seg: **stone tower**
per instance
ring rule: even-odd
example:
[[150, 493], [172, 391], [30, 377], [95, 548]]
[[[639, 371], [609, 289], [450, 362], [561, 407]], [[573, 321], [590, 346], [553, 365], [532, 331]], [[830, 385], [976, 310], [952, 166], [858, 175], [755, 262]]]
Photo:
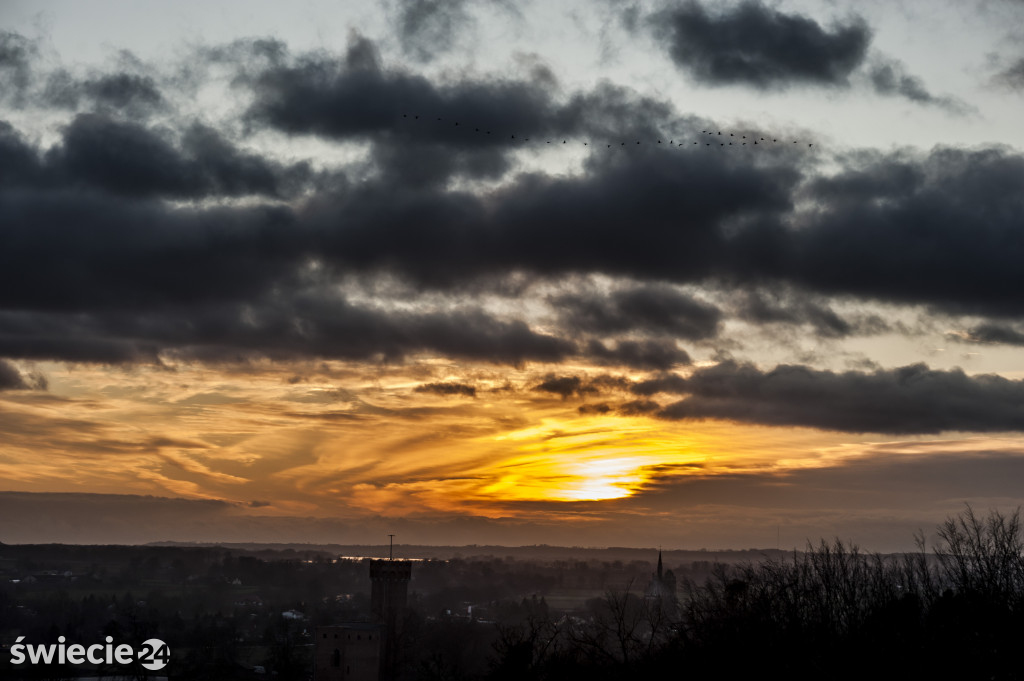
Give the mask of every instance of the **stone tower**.
[[371, 595], [371, 610], [376, 620], [381, 623], [386, 624], [397, 621], [407, 605], [408, 593], [408, 585], [411, 578], [411, 561], [405, 560], [379, 559], [370, 561]]
[[381, 659], [381, 680], [387, 681], [395, 677], [402, 633], [402, 626], [408, 598], [408, 585], [411, 579], [412, 562], [408, 560], [381, 559], [370, 561], [371, 595], [371, 608], [374, 619], [382, 627], [383, 639], [383, 653]]
[[382, 627], [378, 624], [354, 622], [329, 626], [318, 626], [315, 631], [314, 681], [379, 681], [381, 674], [381, 651], [383, 640]]

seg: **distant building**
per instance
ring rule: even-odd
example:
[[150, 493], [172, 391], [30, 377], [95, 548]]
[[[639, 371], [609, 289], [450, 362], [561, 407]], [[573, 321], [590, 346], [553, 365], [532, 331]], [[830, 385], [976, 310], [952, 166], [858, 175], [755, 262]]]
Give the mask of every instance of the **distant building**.
[[374, 623], [348, 623], [339, 625], [316, 627], [315, 644], [314, 677], [315, 681], [379, 681], [381, 666], [382, 627]]
[[658, 603], [664, 613], [675, 620], [679, 613], [679, 605], [676, 593], [676, 578], [672, 570], [663, 572], [662, 552], [659, 550], [656, 574], [655, 572], [645, 591], [645, 599], [652, 603]]
[[381, 681], [388, 681], [395, 676], [402, 633], [402, 626], [408, 600], [408, 585], [411, 579], [412, 562], [407, 560], [380, 559], [371, 561], [370, 566], [371, 588], [371, 607], [375, 620], [383, 626], [383, 654], [381, 662]]
[[372, 621], [343, 623], [315, 628], [314, 681], [391, 681], [396, 675], [403, 623], [408, 601], [408, 585], [411, 579], [411, 560], [380, 559], [370, 561]]

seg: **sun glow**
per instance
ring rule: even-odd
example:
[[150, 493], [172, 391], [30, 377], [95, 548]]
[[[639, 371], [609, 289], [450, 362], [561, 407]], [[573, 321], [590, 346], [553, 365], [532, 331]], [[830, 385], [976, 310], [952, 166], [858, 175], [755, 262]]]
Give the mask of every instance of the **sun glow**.
[[[16, 391], [5, 394], [0, 419], [15, 423], [0, 455], [0, 476], [18, 491], [76, 492], [87, 486], [94, 491], [223, 500], [233, 512], [266, 515], [298, 513], [329, 516], [454, 514], [467, 516], [542, 518], [556, 508], [590, 518], [601, 517], [601, 502], [638, 500], [682, 478], [745, 474], [765, 476], [799, 468], [830, 466], [857, 455], [869, 440], [803, 429], [775, 429], [717, 421], [683, 422], [611, 413], [579, 413], [579, 401], [545, 398], [530, 388], [540, 379], [532, 374], [513, 377], [520, 390], [479, 390], [474, 398], [419, 393], [409, 388], [423, 382], [408, 366], [375, 368], [372, 373], [347, 365], [252, 365], [245, 371], [183, 363], [166, 370], [53, 365], [40, 366], [50, 379], [50, 396]], [[477, 386], [497, 384], [499, 375], [486, 368], [464, 380]]]
[[705, 457], [692, 438], [667, 434], [649, 421], [616, 417], [579, 418], [571, 422], [546, 418], [539, 425], [498, 436], [496, 440], [517, 443], [520, 454], [498, 465], [497, 480], [481, 489], [479, 494], [484, 497], [497, 497], [506, 500], [593, 501], [623, 498], [635, 494], [652, 478], [655, 470], [676, 469], [682, 472]]

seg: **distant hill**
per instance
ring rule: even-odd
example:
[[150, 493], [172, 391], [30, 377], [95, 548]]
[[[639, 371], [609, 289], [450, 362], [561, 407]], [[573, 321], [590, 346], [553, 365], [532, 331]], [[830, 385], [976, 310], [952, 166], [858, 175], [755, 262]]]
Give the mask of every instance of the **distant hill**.
[[[552, 546], [544, 544], [523, 546], [479, 545], [447, 546], [395, 544], [393, 557], [418, 559], [491, 558], [555, 561], [559, 560], [640, 561], [653, 561], [659, 548], [608, 547], [604, 548]], [[383, 558], [388, 556], [389, 545], [347, 544], [259, 543], [152, 542], [146, 546], [183, 547], [222, 547], [228, 549], [248, 551], [271, 551], [322, 552], [337, 556]], [[674, 564], [693, 561], [707, 561], [729, 563], [753, 561], [790, 556], [792, 552], [773, 549], [719, 550], [681, 550], [663, 549], [664, 561]]]

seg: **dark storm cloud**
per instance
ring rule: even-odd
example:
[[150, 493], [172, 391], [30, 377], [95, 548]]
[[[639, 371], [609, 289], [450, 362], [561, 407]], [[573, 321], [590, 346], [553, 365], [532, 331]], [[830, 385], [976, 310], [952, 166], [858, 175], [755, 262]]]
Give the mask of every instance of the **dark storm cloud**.
[[656, 30], [676, 64], [702, 83], [713, 85], [745, 84], [764, 89], [795, 84], [846, 86], [850, 75], [865, 59], [872, 34], [863, 19], [856, 18], [827, 30], [813, 19], [797, 14], [787, 14], [768, 7], [755, 0], [749, 0], [722, 10], [710, 10], [695, 0], [690, 0], [652, 16]]
[[469, 0], [396, 0], [395, 28], [403, 51], [423, 61], [430, 61], [438, 54], [446, 52], [457, 43], [461, 33], [471, 26], [472, 20], [468, 10]]
[[919, 104], [938, 106], [954, 113], [964, 114], [970, 108], [956, 99], [933, 95], [919, 78], [909, 73], [900, 61], [881, 55], [868, 60], [871, 30], [862, 18], [855, 17], [827, 29], [809, 17], [781, 12], [754, 0], [748, 0], [719, 11], [712, 10], [696, 0], [689, 0], [676, 7], [655, 13], [651, 19], [652, 25], [677, 65], [705, 85], [747, 85], [762, 89], [802, 85], [849, 87], [853, 73], [864, 67], [867, 81], [877, 94], [899, 96]]
[[716, 307], [688, 296], [666, 286], [648, 285], [617, 290], [609, 294], [570, 294], [553, 297], [550, 302], [561, 312], [564, 324], [575, 330], [603, 334], [631, 331], [646, 331], [666, 334], [690, 340], [706, 339], [717, 335], [721, 313]]
[[64, 131], [62, 144], [47, 153], [47, 170], [65, 183], [72, 185], [89, 185], [113, 193], [136, 197], [194, 198], [206, 196], [237, 196], [257, 194], [280, 197], [312, 174], [306, 166], [285, 167], [256, 155], [239, 151], [215, 130], [195, 123], [184, 131], [179, 146], [154, 130], [135, 123], [118, 121], [97, 114], [79, 114]]
[[420, 385], [415, 388], [413, 392], [422, 393], [431, 393], [443, 396], [459, 396], [476, 397], [476, 388], [470, 385], [459, 383], [450, 383], [432, 383]]
[[654, 413], [662, 408], [658, 403], [651, 400], [634, 400], [619, 405], [617, 409], [620, 414], [632, 416], [641, 415], [646, 415]]
[[118, 111], [134, 117], [141, 117], [167, 108], [167, 103], [153, 77], [124, 72], [97, 75], [92, 78], [80, 79], [65, 70], [58, 70], [49, 74], [39, 96], [41, 102], [56, 107], [76, 109], [84, 99], [98, 110]]
[[121, 109], [125, 109], [135, 106], [158, 108], [163, 102], [163, 98], [155, 82], [152, 77], [126, 73], [102, 75], [95, 79], [85, 81], [83, 88], [86, 94], [99, 102]]
[[911, 100], [928, 103], [934, 99], [927, 91], [920, 79], [907, 74], [900, 63], [890, 60], [886, 60], [872, 65], [869, 71], [869, 76], [876, 91], [881, 94], [889, 94], [898, 93]]
[[[790, 196], [799, 178], [797, 170], [771, 162], [762, 167], [711, 151], [688, 153], [655, 148], [594, 160], [586, 176], [552, 177], [540, 174], [523, 175], [485, 198], [457, 191], [444, 192], [369, 183], [310, 206], [301, 218], [323, 236], [323, 254], [352, 267], [390, 269], [423, 284], [440, 287], [461, 285], [468, 280], [517, 270], [546, 275], [599, 272], [629, 276], [694, 281], [719, 273], [736, 258], [721, 227], [726, 222], [765, 216], [766, 221], [790, 207]], [[713, 312], [691, 308], [685, 318], [680, 311], [648, 309], [647, 318], [667, 313], [663, 323], [684, 328], [689, 336], [711, 331]], [[750, 256], [758, 256], [759, 244], [750, 240]]]
[[258, 297], [275, 283], [287, 280], [300, 262], [302, 244], [296, 242], [294, 220], [288, 209], [268, 207], [247, 208], [171, 209], [157, 202], [128, 200], [105, 194], [76, 191], [14, 189], [0, 192], [0, 213], [5, 217], [0, 236], [0, 309], [16, 310], [51, 309], [85, 312], [114, 308], [153, 309], [162, 305], [187, 304], [219, 299], [240, 300]]
[[274, 197], [293, 195], [316, 179], [307, 164], [284, 165], [240, 150], [213, 129], [196, 123], [185, 128], [180, 137], [167, 130], [159, 131], [137, 123], [121, 121], [99, 114], [79, 114], [64, 128], [61, 142], [43, 153], [31, 147], [9, 123], [0, 120], [0, 185], [42, 188], [59, 191], [66, 187], [91, 188], [128, 197], [191, 199], [214, 196], [264, 195]]
[[[159, 345], [152, 342], [135, 339], [122, 339], [108, 336], [70, 337], [33, 332], [26, 333], [23, 327], [16, 333], [8, 333], [5, 322], [0, 321], [0, 353], [12, 357], [36, 360], [53, 360], [107, 364], [154, 363], [159, 361]], [[74, 324], [49, 323], [49, 327], [70, 330], [78, 328]]]
[[654, 377], [637, 382], [631, 386], [631, 391], [636, 394], [646, 396], [652, 396], [659, 393], [681, 394], [687, 392], [686, 387], [687, 386], [686, 379], [676, 374], [667, 373], [663, 373]]
[[35, 373], [24, 375], [12, 364], [4, 359], [0, 359], [0, 391], [7, 390], [45, 390], [47, 387], [47, 382], [45, 378], [42, 374]]
[[[791, 142], [762, 152], [646, 144], [623, 149], [591, 149], [578, 174], [509, 173], [512, 142], [447, 126], [449, 112], [461, 111], [537, 131], [626, 132], [648, 142], [670, 128], [682, 139], [699, 138], [700, 120], [678, 118], [667, 105], [606, 85], [556, 101], [548, 89], [530, 81], [477, 80], [442, 84], [382, 66], [371, 42], [356, 38], [344, 59], [292, 57], [278, 44], [263, 45], [238, 81], [255, 92], [249, 118], [284, 131], [367, 141], [373, 169], [290, 206], [176, 206], [159, 200], [255, 195], [289, 197], [294, 168], [241, 151], [217, 131], [187, 122], [166, 130], [101, 114], [79, 114], [65, 127], [62, 141], [43, 154], [8, 124], [0, 124], [0, 310], [6, 310], [2, 340], [11, 357], [89, 358], [93, 361], [148, 361], [168, 349], [226, 357], [232, 352], [291, 352], [351, 357], [396, 356], [425, 351], [510, 362], [581, 355], [608, 365], [664, 369], [690, 361], [670, 340], [715, 338], [723, 313], [662, 283], [712, 283], [726, 292], [770, 285], [803, 292], [808, 302], [745, 311], [756, 324], [786, 318], [834, 337], [866, 332], [871, 319], [839, 316], [823, 299], [828, 294], [994, 315], [1024, 314], [1023, 233], [1024, 158], [1006, 149], [957, 150], [938, 148], [926, 155], [854, 153], [840, 158], [834, 175], [811, 176], [812, 157]], [[327, 331], [315, 337], [273, 332], [292, 323], [283, 312], [316, 280], [322, 287], [344, 275], [372, 277], [383, 272], [418, 287], [458, 295], [488, 281], [524, 275], [547, 277], [599, 273], [640, 281], [599, 301], [588, 293], [562, 297], [563, 326], [572, 341], [536, 333], [526, 325], [469, 311], [398, 316], [344, 304], [338, 330], [332, 331], [331, 304], [296, 315]], [[241, 327], [214, 332], [217, 315], [232, 319], [243, 304], [278, 321], [250, 337]], [[440, 107], [444, 125], [414, 130], [402, 127], [439, 122], [394, 119], [410, 103]], [[502, 177], [497, 187], [483, 193], [436, 181], [454, 173], [471, 179]], [[373, 329], [366, 342], [335, 342], [346, 326]], [[177, 320], [177, 329], [155, 328], [149, 314]], [[458, 324], [481, 324], [478, 334], [456, 334]]]
[[564, 400], [574, 395], [581, 397], [609, 392], [622, 391], [629, 389], [630, 381], [624, 377], [609, 375], [601, 375], [588, 379], [582, 378], [576, 375], [568, 376], [560, 376], [554, 373], [550, 373], [545, 376], [543, 381], [531, 389], [535, 391], [546, 392], [560, 395]]
[[891, 330], [890, 325], [877, 315], [861, 315], [851, 318], [841, 316], [825, 303], [813, 300], [807, 296], [794, 293], [785, 294], [763, 288], [759, 290], [748, 291], [739, 296], [738, 317], [746, 321], [759, 325], [780, 323], [811, 326], [818, 336], [826, 338], [840, 338], [855, 335], [873, 335]]
[[626, 377], [606, 374], [602, 374], [589, 379], [588, 384], [588, 388], [592, 388], [599, 392], [607, 391], [626, 390], [630, 387], [631, 383]]
[[1024, 253], [1024, 234], [1019, 227], [1024, 219], [1024, 201], [1019, 190], [1024, 183], [1024, 157], [1003, 148], [968, 150], [938, 147], [922, 159], [893, 154], [851, 161], [845, 170], [834, 177], [812, 181], [805, 194], [820, 207], [804, 229], [762, 241], [768, 250], [758, 269], [825, 294], [845, 293], [892, 302], [930, 304], [953, 313], [1024, 314], [1024, 299], [1017, 293], [1024, 288], [1024, 270], [1018, 266], [1020, 253]]
[[995, 323], [984, 323], [971, 328], [963, 334], [949, 334], [953, 339], [971, 343], [988, 344], [1001, 344], [1019, 346], [1024, 346], [1024, 333], [1010, 325]]
[[32, 75], [32, 64], [37, 55], [37, 48], [34, 42], [16, 33], [7, 31], [0, 31], [0, 101], [7, 99], [16, 105], [22, 104], [25, 94], [31, 83]]
[[550, 374], [539, 384], [532, 389], [536, 391], [553, 393], [562, 397], [562, 399], [567, 399], [574, 395], [582, 396], [587, 393], [597, 394], [598, 390], [590, 386], [584, 384], [583, 380], [578, 376], [558, 376]]
[[1018, 59], [1012, 64], [998, 73], [995, 77], [995, 82], [1009, 89], [1024, 93], [1024, 57]]
[[[278, 306], [286, 307], [303, 284], [302, 269], [312, 260], [357, 270], [390, 269], [405, 275], [444, 276], [456, 283], [494, 271], [523, 268], [546, 241], [521, 234], [524, 225], [552, 230], [562, 223], [550, 215], [548, 225], [533, 224], [549, 206], [542, 204], [524, 214], [496, 220], [480, 198], [469, 193], [407, 190], [368, 183], [318, 199], [298, 216], [286, 208], [172, 208], [157, 202], [119, 197], [81, 187], [73, 192], [39, 183], [37, 189], [8, 187], [0, 196], [5, 225], [0, 237], [0, 308], [6, 309], [1, 343], [10, 356], [109, 362], [151, 360], [164, 350], [174, 349], [212, 358], [241, 353], [323, 353], [327, 356], [394, 357], [422, 350], [507, 362], [557, 359], [578, 352], [572, 342], [534, 333], [525, 324], [468, 313], [457, 315], [423, 314], [388, 325], [354, 324], [351, 337], [360, 337], [363, 328], [379, 329], [361, 341], [336, 342], [332, 329], [334, 309], [313, 317], [314, 327], [327, 329], [320, 344], [298, 334], [274, 333], [306, 319], [301, 311], [292, 321], [272, 305], [267, 313], [277, 321], [256, 333], [227, 324], [243, 303], [249, 303], [258, 315], [265, 309], [267, 292], [277, 290]], [[608, 185], [589, 186], [588, 179], [559, 180], [571, 194], [626, 194], [625, 181], [656, 192], [660, 182], [674, 185], [675, 159], [664, 151], [657, 170], [638, 183], [637, 169], [611, 162], [596, 170]], [[662, 367], [688, 360], [684, 352], [645, 342], [620, 341], [614, 346], [593, 347], [594, 353], [631, 364]], [[569, 226], [621, 248], [614, 218], [597, 206]], [[4, 129], [5, 168], [46, 169], [12, 130]], [[508, 200], [545, 198], [559, 202], [562, 191], [542, 176], [528, 176]], [[717, 172], [727, 177], [736, 173], [741, 184], [755, 182], [759, 173], [723, 165]], [[708, 211], [736, 212], [735, 202], [711, 198]], [[682, 247], [686, 230], [672, 231], [673, 216], [660, 229]], [[633, 257], [638, 265], [643, 261], [644, 246], [637, 241]], [[706, 163], [700, 177], [714, 179], [717, 169]], [[549, 253], [551, 272], [558, 272], [557, 249]], [[583, 256], [603, 259], [600, 247]], [[154, 323], [153, 316], [174, 321], [163, 326]], [[630, 206], [621, 204], [615, 208], [627, 217]], [[32, 173], [18, 171], [12, 175], [23, 180]], [[714, 229], [712, 219], [698, 229]], [[630, 200], [638, 209], [643, 195]], [[360, 311], [341, 306], [346, 314]]]
[[[422, 76], [402, 70], [384, 68], [373, 42], [357, 36], [352, 40], [345, 58], [332, 59], [323, 55], [302, 56], [273, 64], [252, 74], [248, 83], [255, 93], [255, 100], [248, 114], [251, 120], [294, 134], [315, 134], [338, 139], [395, 136], [406, 142], [429, 136], [452, 147], [481, 148], [512, 145], [510, 134], [517, 132], [527, 135], [555, 131], [559, 124], [571, 124], [573, 120], [557, 121], [556, 106], [548, 90], [532, 82], [491, 80], [463, 80], [440, 86]], [[483, 134], [473, 134], [479, 125], [487, 126]]]
[[549, 70], [535, 66], [527, 80], [495, 77], [434, 81], [406, 70], [384, 66], [373, 42], [355, 35], [344, 58], [333, 58], [321, 54], [288, 56], [287, 51], [279, 52], [262, 66], [241, 65], [239, 82], [252, 89], [254, 100], [246, 116], [253, 127], [267, 126], [292, 135], [315, 135], [334, 140], [370, 141], [373, 167], [389, 183], [442, 186], [453, 174], [476, 179], [494, 179], [512, 168], [511, 151], [524, 146], [535, 148], [542, 142], [579, 144], [585, 138], [593, 143], [667, 137], [672, 110], [665, 104], [608, 84], [558, 100]]
[[[1024, 158], [1003, 149], [967, 151], [940, 148], [923, 157], [895, 154], [848, 158], [841, 172], [800, 185], [800, 158], [787, 150], [755, 162], [712, 151], [680, 151], [654, 147], [629, 153], [595, 154], [579, 177], [521, 175], [487, 196], [452, 189], [413, 187], [373, 179], [319, 196], [295, 212], [285, 207], [183, 209], [96, 193], [36, 189], [0, 191], [5, 228], [0, 235], [0, 305], [15, 309], [62, 306], [76, 309], [257, 298], [274, 286], [292, 287], [300, 267], [312, 258], [343, 271], [389, 271], [423, 285], [458, 289], [473, 281], [520, 271], [549, 276], [593, 272], [683, 283], [717, 279], [742, 285], [769, 280], [816, 292], [1002, 314], [1021, 314], [1024, 277], [1016, 255], [1022, 252]], [[683, 337], [701, 337], [717, 328], [717, 312], [650, 286], [615, 294], [603, 308], [585, 299], [572, 300], [572, 316], [588, 328], [644, 327]], [[4, 184], [17, 183], [46, 170], [19, 137], [6, 127], [0, 137]], [[832, 335], [846, 335], [855, 324], [822, 307], [804, 308], [796, 315]], [[815, 205], [814, 211], [800, 217], [800, 230], [784, 228], [797, 197]]]
[[876, 58], [867, 71], [868, 78], [875, 92], [882, 95], [898, 95], [916, 103], [938, 106], [954, 113], [965, 113], [969, 108], [964, 103], [949, 97], [936, 96], [929, 92], [921, 79], [908, 73], [904, 65], [896, 60], [888, 58]]
[[535, 332], [525, 323], [517, 320], [509, 321], [498, 320], [481, 313], [463, 313], [447, 314], [436, 313], [411, 316], [397, 332], [399, 340], [403, 340], [414, 350], [432, 350], [449, 356], [512, 364], [519, 364], [527, 360], [552, 362], [560, 360], [575, 352], [575, 346], [570, 342], [560, 338]]
[[[63, 68], [51, 68], [40, 57], [37, 41], [12, 32], [0, 32], [0, 100], [6, 99], [16, 106], [34, 106], [76, 109], [84, 102], [97, 111], [115, 112], [133, 117], [144, 117], [168, 109], [168, 104], [155, 77], [123, 70], [106, 73], [93, 73], [87, 77], [80, 77]], [[122, 57], [129, 54], [122, 51]]]
[[586, 356], [600, 364], [611, 366], [627, 366], [632, 368], [666, 370], [679, 365], [688, 365], [692, 362], [689, 354], [670, 341], [648, 340], [643, 341], [621, 340], [610, 346], [593, 338], [586, 346]]
[[794, 305], [773, 301], [755, 291], [748, 294], [740, 311], [740, 317], [748, 321], [760, 324], [777, 322], [794, 323], [792, 324], [807, 323], [813, 325], [820, 335], [839, 337], [850, 335], [852, 326], [829, 308], [803, 301]]
[[15, 367], [5, 360], [0, 360], [0, 390], [13, 389], [23, 389], [25, 385], [20, 373]]
[[571, 342], [533, 331], [522, 321], [496, 319], [477, 311], [403, 313], [353, 305], [342, 299], [313, 293], [297, 293], [288, 298], [275, 297], [238, 304], [195, 303], [185, 307], [164, 307], [158, 312], [108, 310], [92, 314], [23, 312], [0, 312], [0, 356], [114, 363], [138, 361], [157, 361], [159, 353], [209, 361], [233, 361], [265, 356], [283, 359], [305, 357], [398, 361], [410, 354], [429, 351], [451, 357], [517, 365], [526, 361], [557, 361], [577, 351]]
[[417, 74], [383, 68], [373, 42], [355, 36], [344, 59], [334, 60], [318, 55], [277, 63], [254, 73], [249, 81], [256, 97], [247, 117], [253, 124], [270, 126], [290, 134], [314, 134], [334, 139], [373, 140], [371, 155], [376, 170], [392, 183], [439, 184], [454, 174], [494, 178], [510, 168], [506, 152], [516, 144], [511, 134], [518, 134], [520, 139], [570, 130], [579, 111], [559, 112], [546, 88], [539, 83], [495, 80], [459, 81], [442, 87]]
[[[958, 369], [940, 372], [919, 364], [888, 370], [837, 373], [800, 366], [781, 365], [770, 371], [763, 371], [749, 364], [724, 362], [713, 367], [697, 370], [688, 378], [671, 381], [661, 379], [660, 391], [687, 394], [686, 399], [667, 406], [657, 415], [670, 419], [698, 419], [713, 418], [768, 425], [799, 426], [839, 431], [908, 434], [953, 431], [991, 432], [1024, 430], [1024, 381], [1013, 381], [993, 375], [968, 376]], [[655, 384], [640, 384], [635, 392], [648, 395]]]
[[16, 184], [34, 185], [40, 182], [42, 178], [42, 167], [36, 150], [24, 140], [23, 136], [8, 122], [0, 120], [0, 188]]

